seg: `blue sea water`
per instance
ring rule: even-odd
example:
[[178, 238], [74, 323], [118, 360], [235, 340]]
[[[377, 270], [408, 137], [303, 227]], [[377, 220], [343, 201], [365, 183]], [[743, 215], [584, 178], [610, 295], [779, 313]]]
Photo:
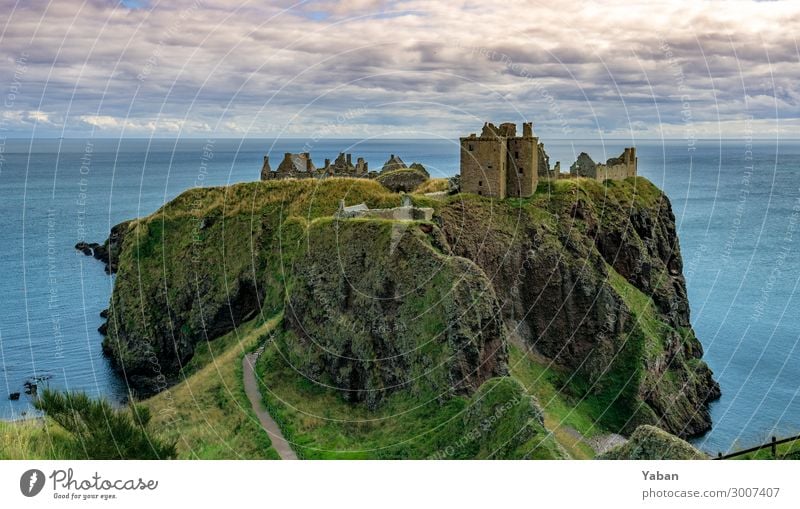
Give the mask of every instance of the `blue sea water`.
[[[80, 390], [121, 401], [126, 391], [101, 354], [100, 313], [107, 306], [113, 282], [100, 263], [73, 250], [79, 240], [101, 242], [117, 222], [150, 213], [186, 189], [196, 185], [221, 185], [257, 179], [264, 154], [268, 152], [274, 169], [285, 152], [311, 151], [317, 164], [343, 150], [362, 156], [377, 170], [391, 153], [425, 164], [434, 176], [450, 176], [458, 171], [458, 145], [447, 140], [229, 140], [64, 139], [6, 140], [0, 152], [0, 245], [3, 268], [0, 280], [0, 392], [0, 418], [17, 418], [30, 411], [30, 398], [23, 394], [19, 401], [7, 401], [5, 393], [22, 392], [24, 382], [42, 376], [50, 386]], [[639, 172], [666, 191], [673, 205], [678, 225], [694, 327], [705, 349], [705, 358], [722, 386], [723, 397], [712, 405], [713, 430], [694, 442], [708, 452], [726, 451], [760, 443], [772, 435], [800, 434], [800, 326], [797, 287], [800, 277], [798, 218], [800, 214], [800, 142], [739, 140], [686, 142], [676, 141], [637, 141]], [[629, 141], [547, 141], [551, 162], [560, 160], [565, 170], [581, 150], [598, 160], [617, 155]]]

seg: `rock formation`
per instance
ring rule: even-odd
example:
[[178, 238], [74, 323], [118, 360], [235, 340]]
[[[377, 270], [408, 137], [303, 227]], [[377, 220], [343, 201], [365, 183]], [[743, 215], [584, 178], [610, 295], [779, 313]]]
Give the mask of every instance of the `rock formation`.
[[654, 426], [644, 425], [637, 428], [626, 443], [613, 449], [602, 455], [597, 459], [618, 460], [686, 460], [709, 459], [709, 457], [686, 442]]
[[151, 216], [116, 226], [107, 242], [110, 269], [118, 272], [108, 316], [105, 349], [132, 387], [145, 394], [164, 389], [193, 355], [195, 346], [225, 333], [259, 313], [268, 316], [284, 310], [284, 349], [305, 373], [336, 388], [350, 401], [376, 408], [388, 393], [431, 391], [446, 394], [472, 393], [493, 378], [506, 373], [506, 346], [510, 331], [567, 375], [560, 390], [598, 411], [590, 416], [606, 429], [629, 435], [639, 425], [652, 424], [684, 437], [709, 429], [708, 401], [719, 395], [719, 388], [701, 357], [703, 351], [691, 327], [674, 217], [667, 197], [643, 178], [621, 181], [566, 180], [522, 203], [468, 197], [441, 202], [428, 200], [436, 212], [432, 221], [421, 224], [366, 218], [344, 221], [333, 219], [342, 197], [371, 209], [392, 209], [399, 198], [371, 180], [313, 182], [306, 179], [189, 190]]

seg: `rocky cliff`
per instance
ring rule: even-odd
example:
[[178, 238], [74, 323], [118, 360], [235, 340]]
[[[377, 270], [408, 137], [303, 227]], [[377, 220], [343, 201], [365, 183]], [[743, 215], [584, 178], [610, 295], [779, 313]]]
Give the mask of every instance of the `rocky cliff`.
[[703, 350], [690, 325], [688, 303], [674, 216], [668, 198], [644, 178], [636, 178], [625, 181], [609, 181], [604, 184], [580, 179], [546, 184], [532, 199], [492, 202], [471, 197], [451, 202], [439, 211], [443, 230], [454, 253], [474, 261], [487, 272], [503, 306], [503, 314], [511, 329], [541, 354], [553, 360], [569, 374], [563, 386], [576, 397], [590, 400], [597, 408], [595, 417], [617, 432], [630, 433], [638, 424], [656, 424], [682, 437], [705, 432], [711, 425], [706, 402], [719, 396], [719, 388], [707, 366], [700, 359]]
[[437, 230], [428, 226], [387, 221], [331, 220], [317, 220], [303, 232], [300, 251], [289, 271], [293, 279], [284, 314], [286, 329], [285, 351], [290, 361], [304, 376], [338, 390], [351, 402], [364, 401], [374, 409], [385, 395], [400, 390], [429, 394], [432, 398], [443, 399], [455, 394], [472, 393], [490, 378], [507, 374], [506, 337], [494, 292], [483, 271], [467, 259], [447, 255], [439, 251], [442, 245]]
[[263, 182], [188, 191], [149, 217], [127, 223], [117, 231], [115, 242], [117, 279], [108, 314], [106, 352], [140, 394], [154, 393], [169, 384], [200, 342], [209, 341], [256, 315], [284, 311], [282, 344], [286, 357], [304, 378], [337, 391], [347, 401], [376, 409], [387, 394], [402, 392], [439, 398], [473, 394], [491, 379], [508, 373], [506, 345], [513, 334], [556, 365], [561, 375], [560, 389], [604, 429], [630, 434], [639, 424], [654, 424], [683, 437], [699, 433], [710, 427], [706, 403], [719, 394], [691, 326], [674, 219], [667, 198], [644, 178], [602, 184], [584, 179], [543, 184], [532, 199], [498, 201], [467, 195], [452, 196], [441, 202], [415, 195], [414, 203], [436, 208], [433, 223], [330, 219], [342, 197], [374, 208], [395, 206], [400, 198], [375, 182], [356, 179]]

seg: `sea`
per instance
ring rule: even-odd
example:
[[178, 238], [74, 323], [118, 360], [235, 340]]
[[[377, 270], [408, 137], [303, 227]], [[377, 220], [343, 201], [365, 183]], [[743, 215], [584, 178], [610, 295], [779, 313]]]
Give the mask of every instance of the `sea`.
[[[108, 304], [114, 282], [101, 263], [74, 250], [78, 241], [103, 242], [112, 226], [124, 220], [149, 214], [185, 190], [195, 186], [218, 186], [258, 179], [264, 155], [268, 154], [274, 170], [285, 152], [311, 151], [316, 165], [345, 151], [366, 159], [372, 169], [379, 169], [391, 153], [424, 164], [436, 178], [457, 174], [459, 151], [456, 141], [392, 139], [347, 140], [265, 139], [90, 139], [5, 139], [0, 145], [0, 307], [0, 419], [17, 419], [32, 415], [31, 396], [25, 393], [26, 383], [87, 392], [119, 403], [126, 398], [126, 389], [101, 353], [100, 313]], [[706, 360], [722, 387], [722, 398], [712, 404], [713, 429], [693, 443], [709, 453], [728, 452], [800, 432], [800, 297], [797, 293], [800, 271], [800, 141], [729, 139], [725, 140], [636, 140], [640, 174], [650, 179], [670, 196], [677, 221], [694, 327], [704, 347]], [[618, 155], [631, 140], [544, 140], [552, 163], [559, 160], [565, 170], [582, 150], [598, 161]], [[22, 393], [18, 401], [7, 399], [13, 392]]]

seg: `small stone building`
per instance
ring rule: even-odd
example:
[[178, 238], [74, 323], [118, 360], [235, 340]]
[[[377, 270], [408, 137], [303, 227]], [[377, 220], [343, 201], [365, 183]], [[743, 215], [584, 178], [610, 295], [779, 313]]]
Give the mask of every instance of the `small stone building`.
[[369, 209], [366, 204], [362, 203], [350, 206], [345, 206], [345, 200], [340, 200], [339, 208], [334, 216], [339, 219], [360, 218], [371, 218], [395, 220], [408, 221], [431, 221], [434, 210], [428, 207], [417, 207], [413, 205], [411, 198], [407, 195], [403, 195], [400, 206], [391, 208], [379, 209]]

